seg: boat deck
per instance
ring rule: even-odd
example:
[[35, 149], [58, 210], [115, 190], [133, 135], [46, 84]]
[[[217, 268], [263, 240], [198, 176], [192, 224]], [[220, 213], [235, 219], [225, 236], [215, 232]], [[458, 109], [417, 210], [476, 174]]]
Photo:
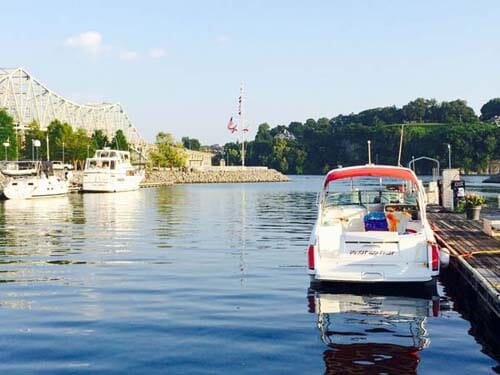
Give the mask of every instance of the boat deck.
[[464, 214], [447, 213], [429, 213], [428, 217], [433, 226], [437, 240], [441, 246], [449, 248], [451, 255], [451, 266], [457, 269], [460, 274], [464, 277], [474, 290], [478, 293], [493, 312], [500, 318], [500, 240], [483, 233], [482, 220], [467, 220]]

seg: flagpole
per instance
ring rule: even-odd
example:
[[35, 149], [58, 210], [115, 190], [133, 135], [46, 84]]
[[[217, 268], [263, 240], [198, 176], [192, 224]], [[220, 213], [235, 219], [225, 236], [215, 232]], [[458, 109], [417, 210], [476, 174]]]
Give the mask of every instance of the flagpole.
[[246, 166], [245, 165], [245, 134], [244, 128], [245, 130], [244, 124], [244, 120], [242, 108], [243, 104], [243, 83], [240, 84], [240, 89], [239, 104], [238, 108], [240, 131], [242, 134], [242, 149], [241, 153], [242, 161], [242, 167]]

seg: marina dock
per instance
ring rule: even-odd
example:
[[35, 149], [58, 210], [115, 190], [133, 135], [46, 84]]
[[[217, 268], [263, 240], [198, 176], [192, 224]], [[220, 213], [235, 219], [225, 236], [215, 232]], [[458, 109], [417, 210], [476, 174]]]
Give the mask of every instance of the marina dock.
[[[437, 240], [441, 247], [445, 247], [449, 249], [451, 257], [450, 262], [450, 267], [457, 271], [477, 294], [488, 309], [496, 318], [500, 318], [500, 240], [483, 232], [483, 220], [467, 220], [464, 214], [430, 212], [428, 216], [436, 235]], [[500, 214], [495, 212], [495, 216]]]

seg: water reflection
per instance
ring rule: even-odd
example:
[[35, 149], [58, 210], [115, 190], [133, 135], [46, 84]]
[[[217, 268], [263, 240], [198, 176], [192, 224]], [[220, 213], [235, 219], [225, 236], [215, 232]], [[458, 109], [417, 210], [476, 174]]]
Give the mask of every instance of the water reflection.
[[420, 358], [419, 352], [428, 347], [430, 342], [425, 325], [428, 316], [437, 315], [439, 308], [439, 298], [430, 296], [436, 292], [432, 290], [407, 290], [396, 296], [391, 289], [385, 293], [370, 294], [370, 290], [356, 289], [341, 285], [319, 290], [310, 288], [308, 295], [309, 312], [317, 314], [317, 324], [321, 339], [328, 347], [323, 354], [327, 374], [343, 374], [347, 373], [360, 374], [416, 374]]
[[113, 235], [117, 231], [129, 231], [135, 228], [135, 222], [138, 217], [137, 212], [142, 208], [141, 191], [130, 191], [111, 194], [85, 194], [83, 198], [83, 205], [86, 222], [97, 225], [101, 231], [105, 231]]
[[9, 200], [3, 201], [0, 205], [0, 232], [1, 236], [0, 245], [0, 254], [8, 254], [17, 253], [23, 249], [31, 249], [34, 247], [42, 252], [63, 245], [63, 240], [68, 233], [65, 233], [66, 222], [71, 221], [72, 215], [72, 210], [70, 202], [67, 196], [43, 199], [21, 200], [17, 201], [13, 200]]
[[145, 261], [145, 253], [141, 251], [144, 247], [145, 240], [152, 237], [152, 227], [146, 223], [152, 215], [150, 202], [147, 201], [145, 192], [138, 190], [128, 192], [87, 194], [83, 194], [83, 214], [85, 218], [85, 224], [76, 228], [79, 233], [74, 236], [73, 245], [81, 248], [86, 261], [102, 265], [128, 264], [134, 261]]
[[0, 283], [37, 280], [41, 281], [58, 279], [58, 276], [41, 270], [49, 257], [69, 253], [71, 248], [70, 244], [71, 232], [72, 207], [68, 196], [43, 199], [21, 200], [9, 200], [1, 202], [0, 207]]

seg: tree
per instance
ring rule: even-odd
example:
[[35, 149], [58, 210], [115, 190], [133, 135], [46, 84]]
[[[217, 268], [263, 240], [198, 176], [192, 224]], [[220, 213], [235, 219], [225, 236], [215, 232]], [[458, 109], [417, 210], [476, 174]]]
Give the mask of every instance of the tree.
[[[71, 143], [74, 136], [73, 128], [67, 123], [62, 123], [56, 119], [51, 122], [48, 127], [47, 130], [49, 138], [50, 148], [49, 153], [50, 151], [49, 159], [54, 160], [73, 160], [69, 157], [68, 148]], [[63, 143], [64, 145], [64, 159], [63, 156]]]
[[127, 140], [123, 131], [124, 130], [118, 129], [120, 130], [117, 130], [111, 142], [111, 147], [112, 149], [121, 150], [128, 150], [129, 148], [129, 144]]
[[[16, 153], [18, 149], [17, 139], [15, 130], [14, 125], [14, 121], [12, 117], [8, 114], [6, 110], [2, 109], [0, 111], [0, 143], [4, 149], [3, 152], [6, 153], [2, 158], [11, 160], [17, 157]], [[4, 143], [9, 145], [7, 146], [3, 146]]]
[[[81, 162], [85, 160], [87, 156], [92, 156], [94, 151], [91, 147], [92, 138], [89, 137], [84, 129], [79, 129], [72, 133], [72, 136], [65, 142], [65, 157], [69, 160], [76, 162]], [[66, 148], [66, 142], [69, 144]]]
[[94, 150], [98, 149], [102, 149], [107, 146], [109, 146], [109, 141], [107, 137], [101, 129], [96, 129], [93, 133], [91, 137], [92, 143], [92, 145], [91, 145]]
[[187, 137], [183, 137], [181, 140], [182, 143], [184, 147], [191, 150], [200, 151], [201, 149], [201, 144], [199, 140], [197, 139]]
[[402, 108], [404, 114], [407, 121], [414, 122], [419, 121], [417, 122], [422, 122], [426, 113], [428, 109], [431, 105], [431, 102], [423, 98], [418, 98], [415, 100], [410, 102]]
[[271, 161], [271, 167], [283, 173], [287, 173], [289, 165], [288, 163], [287, 156], [288, 149], [286, 140], [280, 138], [276, 138], [274, 143], [273, 150], [273, 157]]
[[270, 132], [270, 127], [267, 123], [263, 123], [259, 125], [258, 130], [255, 137], [255, 141], [263, 142], [267, 142], [271, 143], [272, 141], [272, 136]]
[[291, 122], [288, 127], [290, 132], [294, 135], [295, 138], [300, 140], [301, 139], [303, 138], [304, 126], [301, 122]]
[[[46, 132], [42, 131], [37, 121], [33, 121], [29, 126], [28, 130], [25, 132], [24, 145], [23, 155], [25, 159], [30, 160], [43, 160], [47, 159], [46, 146]], [[39, 144], [39, 146], [36, 145]]]
[[482, 121], [486, 121], [490, 120], [496, 116], [500, 116], [500, 98], [495, 98], [490, 100], [482, 106], [480, 110], [481, 112], [481, 117], [480, 117]]
[[157, 150], [150, 153], [150, 158], [153, 165], [163, 167], [182, 167], [186, 165], [186, 155], [182, 147], [182, 144], [177, 144], [173, 136], [169, 133], [163, 132], [159, 132], [156, 138], [156, 144]]
[[241, 146], [239, 143], [231, 142], [224, 145], [224, 153], [227, 165], [241, 165]]
[[472, 123], [477, 122], [477, 117], [471, 107], [468, 107], [466, 101], [459, 99], [449, 102], [442, 102], [440, 106], [440, 111], [439, 122], [448, 123]]

